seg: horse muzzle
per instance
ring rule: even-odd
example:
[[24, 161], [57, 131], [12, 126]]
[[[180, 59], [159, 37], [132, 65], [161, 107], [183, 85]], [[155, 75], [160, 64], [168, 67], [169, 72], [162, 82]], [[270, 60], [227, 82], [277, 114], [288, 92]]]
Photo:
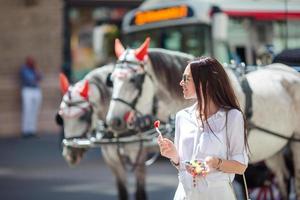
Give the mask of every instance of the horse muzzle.
[[109, 120], [108, 120], [107, 124], [110, 129], [112, 129], [112, 131], [117, 132], [124, 131], [124, 130], [126, 127], [125, 121], [124, 121], [120, 118], [116, 117], [114, 118], [113, 118]]

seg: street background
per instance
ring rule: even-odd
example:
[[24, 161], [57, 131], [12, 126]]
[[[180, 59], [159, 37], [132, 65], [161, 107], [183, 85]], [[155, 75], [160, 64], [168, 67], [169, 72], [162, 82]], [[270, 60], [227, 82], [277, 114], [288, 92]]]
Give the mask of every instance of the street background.
[[[0, 199], [3, 200], [67, 200], [97, 200], [101, 199], [106, 200], [113, 200], [118, 199], [114, 179], [110, 171], [102, 159], [100, 149], [90, 149], [84, 157], [80, 164], [70, 168], [61, 155], [58, 136], [56, 135], [44, 135], [43, 137], [26, 139], [13, 138], [0, 140]], [[150, 200], [167, 199], [172, 199], [177, 186], [177, 178], [175, 169], [170, 164], [164, 160], [159, 160], [155, 163], [147, 168], [147, 184], [146, 189]], [[129, 174], [128, 185], [130, 189], [130, 195], [133, 200], [135, 182], [133, 174]]]

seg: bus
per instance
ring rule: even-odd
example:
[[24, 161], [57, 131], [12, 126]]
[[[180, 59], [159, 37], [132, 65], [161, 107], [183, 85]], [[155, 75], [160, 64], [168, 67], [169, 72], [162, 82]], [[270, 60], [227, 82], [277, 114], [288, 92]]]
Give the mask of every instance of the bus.
[[189, 53], [198, 56], [207, 55], [214, 56], [222, 62], [230, 62], [232, 59], [238, 62], [243, 62], [248, 65], [269, 64], [261, 62], [271, 62], [262, 60], [264, 55], [270, 55], [278, 53], [287, 48], [300, 48], [300, 0], [184, 0], [147, 0], [137, 8], [127, 13], [124, 18], [122, 24], [122, 38], [125, 44], [133, 48], [138, 46], [147, 36], [151, 36], [151, 47], [157, 47]]

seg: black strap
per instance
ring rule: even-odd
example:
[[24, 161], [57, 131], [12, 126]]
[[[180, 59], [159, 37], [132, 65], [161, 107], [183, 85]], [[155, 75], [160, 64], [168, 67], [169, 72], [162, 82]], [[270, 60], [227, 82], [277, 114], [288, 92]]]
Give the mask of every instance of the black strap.
[[241, 81], [241, 85], [246, 98], [245, 101], [245, 113], [246, 119], [248, 122], [248, 136], [250, 131], [250, 130], [255, 129], [274, 136], [284, 139], [294, 142], [300, 142], [300, 139], [293, 136], [292, 137], [288, 137], [283, 135], [269, 130], [259, 126], [255, 125], [251, 120], [252, 116], [253, 116], [252, 99], [253, 90], [252, 90], [246, 77], [244, 75]]
[[246, 98], [245, 99], [245, 115], [247, 120], [249, 120], [251, 119], [253, 114], [252, 103], [252, 96], [253, 92], [250, 86], [246, 76], [243, 76], [242, 80], [241, 81], [241, 86]]
[[296, 142], [300, 142], [300, 138], [295, 138], [294, 136], [288, 137], [281, 134], [277, 133], [274, 132], [261, 127], [257, 126], [250, 121], [248, 124], [249, 128], [252, 129], [256, 129], [268, 134], [284, 139], [289, 141]]

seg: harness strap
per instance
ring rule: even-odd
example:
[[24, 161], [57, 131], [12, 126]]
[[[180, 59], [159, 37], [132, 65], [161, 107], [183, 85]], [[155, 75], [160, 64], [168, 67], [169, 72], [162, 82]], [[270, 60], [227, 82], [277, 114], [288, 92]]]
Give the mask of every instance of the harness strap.
[[122, 103], [130, 107], [131, 109], [136, 110], [134, 105], [131, 104], [133, 103], [128, 103], [128, 102], [120, 98], [112, 98], [111, 100], [117, 101]]
[[269, 134], [280, 138], [288, 140], [294, 142], [300, 142], [300, 138], [295, 138], [294, 136], [290, 137], [285, 136], [281, 134], [277, 133], [274, 132], [261, 127], [257, 126], [253, 123], [250, 121], [248, 124], [248, 125], [250, 128], [251, 129], [256, 129]]
[[139, 98], [140, 98], [140, 97], [142, 93], [142, 87], [140, 86], [136, 89], [138, 89], [138, 93], [137, 95], [131, 103], [128, 102], [120, 98], [113, 98], [110, 100], [118, 101], [128, 106], [135, 111], [139, 112], [137, 113], [142, 113], [135, 108]]
[[256, 125], [251, 121], [252, 115], [253, 117], [252, 98], [253, 90], [252, 90], [246, 77], [244, 75], [241, 81], [241, 85], [246, 98], [245, 103], [245, 115], [248, 122], [248, 136], [251, 129], [256, 129], [271, 135], [294, 142], [300, 142], [300, 139], [293, 136], [292, 137], [288, 137], [281, 134], [277, 133]]
[[[135, 170], [140, 163], [139, 162], [142, 154], [143, 148], [143, 140], [139, 140], [139, 148], [136, 156], [134, 161], [131, 161], [130, 156], [125, 154], [126, 153], [124, 149], [124, 144], [121, 144], [119, 141], [119, 137], [116, 137], [117, 141], [117, 154], [119, 158], [123, 168], [126, 171], [131, 172], [135, 171]], [[127, 164], [130, 164], [128, 165], [132, 167], [129, 169]]]
[[249, 120], [251, 119], [253, 115], [252, 102], [252, 97], [253, 91], [250, 86], [246, 76], [243, 76], [241, 82], [241, 86], [246, 98], [245, 101], [245, 115], [247, 120]]
[[[143, 90], [141, 86], [138, 89], [139, 91], [135, 99], [130, 103], [120, 98], [112, 98], [111, 100], [120, 102], [128, 106], [133, 110], [137, 112], [139, 115], [143, 115], [140, 111], [136, 109], [136, 105], [138, 101], [141, 96]], [[152, 107], [153, 114], [156, 114], [157, 112], [157, 101], [156, 97], [154, 97], [153, 102], [153, 109]], [[144, 79], [146, 75], [149, 76], [149, 77], [153, 83], [153, 79], [152, 77], [149, 73], [145, 72], [144, 77]], [[144, 80], [143, 78], [143, 82], [140, 84], [143, 84]]]

